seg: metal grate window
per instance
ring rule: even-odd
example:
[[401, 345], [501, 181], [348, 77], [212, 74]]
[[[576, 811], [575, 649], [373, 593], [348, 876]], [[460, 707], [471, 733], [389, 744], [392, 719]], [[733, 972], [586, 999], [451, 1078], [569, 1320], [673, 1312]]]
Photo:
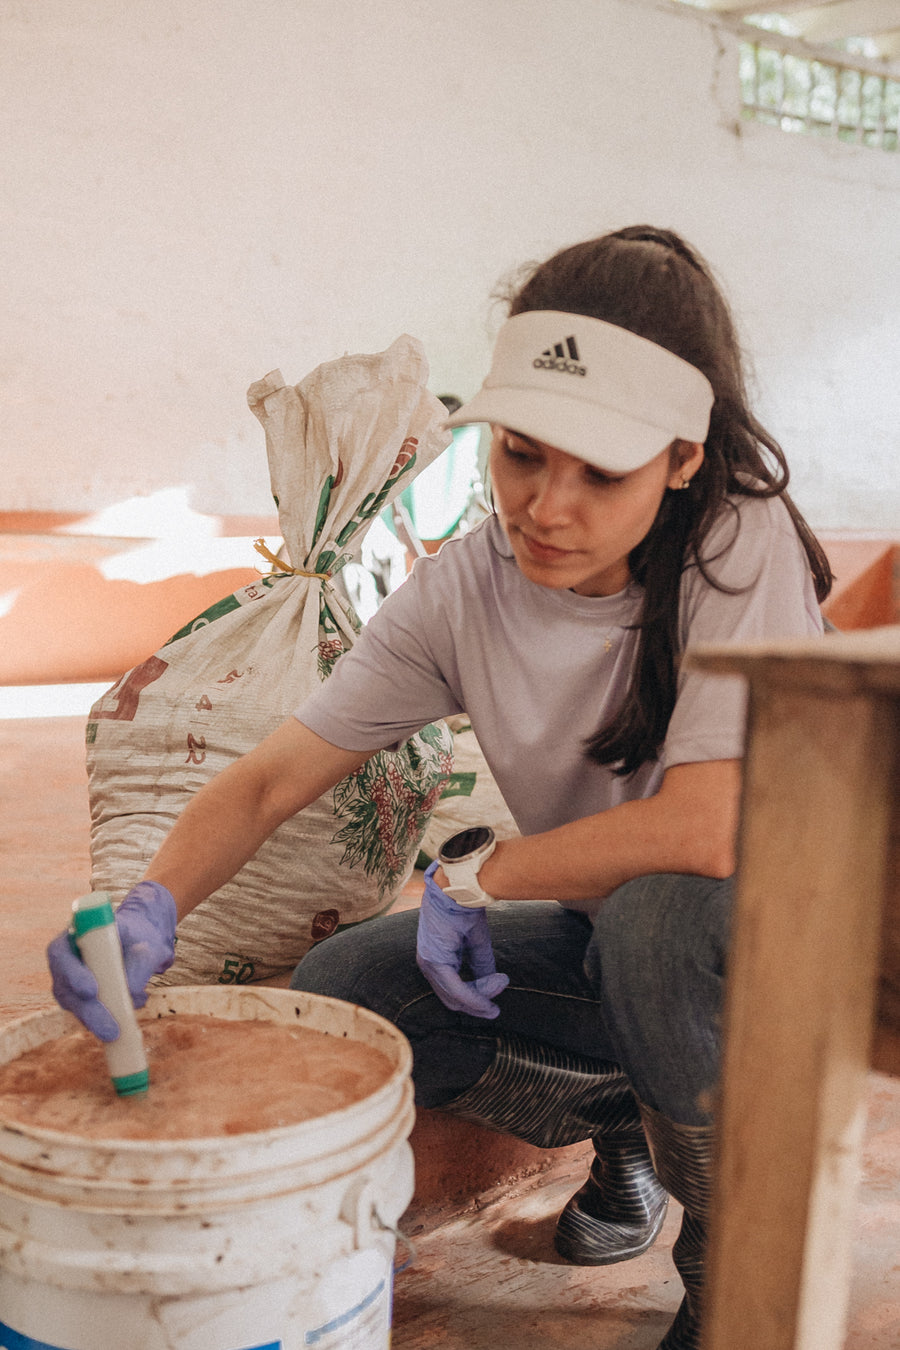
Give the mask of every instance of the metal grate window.
[[[827, 45], [808, 43], [794, 19], [796, 15], [817, 11], [817, 0], [790, 0], [783, 14], [766, 5], [761, 13], [749, 13], [749, 6], [736, 0], [679, 0], [683, 4], [705, 11], [717, 24], [739, 36], [742, 118], [763, 122], [786, 131], [823, 136], [894, 152], [900, 150], [900, 75], [895, 64], [889, 66], [873, 36], [850, 37]], [[859, 21], [878, 17], [866, 10], [866, 0], [859, 0]], [[837, 2], [834, 9], [850, 8]]]
[[783, 130], [835, 137], [841, 140], [893, 151], [900, 149], [900, 81], [837, 58], [833, 61], [814, 58], [781, 48], [776, 36], [767, 33], [764, 39], [740, 43], [740, 77], [744, 117], [778, 126]]

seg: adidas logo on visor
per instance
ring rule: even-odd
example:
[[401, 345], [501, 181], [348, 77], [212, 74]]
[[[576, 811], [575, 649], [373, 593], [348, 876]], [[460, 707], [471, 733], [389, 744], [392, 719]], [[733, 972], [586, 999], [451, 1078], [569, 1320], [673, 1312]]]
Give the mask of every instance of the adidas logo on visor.
[[562, 341], [543, 351], [541, 355], [533, 360], [533, 367], [564, 372], [583, 376], [587, 374], [586, 367], [580, 364], [580, 358], [575, 336], [571, 335]]

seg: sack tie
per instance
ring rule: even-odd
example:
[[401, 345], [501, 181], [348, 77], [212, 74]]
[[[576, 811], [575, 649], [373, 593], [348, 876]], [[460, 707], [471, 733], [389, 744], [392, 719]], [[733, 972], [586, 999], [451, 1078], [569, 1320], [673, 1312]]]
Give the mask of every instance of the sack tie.
[[264, 538], [260, 538], [254, 541], [254, 549], [271, 564], [271, 570], [267, 575], [294, 575], [328, 581], [333, 577], [331, 572], [323, 572], [311, 571], [290, 566], [286, 564], [275, 555], [268, 547]]

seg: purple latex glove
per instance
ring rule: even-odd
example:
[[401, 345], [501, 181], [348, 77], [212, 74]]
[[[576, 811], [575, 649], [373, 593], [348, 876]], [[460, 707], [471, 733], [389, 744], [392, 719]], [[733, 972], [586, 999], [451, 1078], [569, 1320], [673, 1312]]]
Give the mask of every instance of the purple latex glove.
[[[135, 1008], [143, 1007], [147, 999], [146, 985], [152, 975], [164, 972], [174, 961], [174, 937], [177, 918], [174, 899], [168, 890], [157, 882], [143, 881], [131, 890], [116, 912], [116, 925], [123, 951], [126, 980]], [[119, 1035], [119, 1025], [105, 1006], [99, 1001], [95, 976], [73, 950], [67, 930], [55, 938], [47, 947], [47, 957], [53, 979], [52, 991], [58, 1003], [77, 1017], [89, 1031], [103, 1041], [114, 1041]]]
[[[419, 914], [417, 941], [417, 964], [443, 1004], [452, 1010], [491, 1020], [499, 1016], [500, 1010], [492, 1000], [509, 984], [509, 976], [497, 973], [485, 909], [461, 907], [432, 880], [439, 864], [434, 862], [425, 872], [425, 888]], [[467, 961], [475, 977], [471, 982], [464, 981], [459, 973], [463, 960]]]

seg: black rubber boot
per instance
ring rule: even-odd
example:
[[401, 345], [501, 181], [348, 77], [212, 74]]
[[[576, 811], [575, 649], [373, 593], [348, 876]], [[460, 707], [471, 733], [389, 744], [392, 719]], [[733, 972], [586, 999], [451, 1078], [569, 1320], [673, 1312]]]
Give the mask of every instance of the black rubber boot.
[[562, 1146], [592, 1138], [597, 1155], [586, 1183], [568, 1203], [560, 1217], [554, 1241], [558, 1252], [575, 1265], [612, 1264], [642, 1253], [652, 1244], [663, 1222], [668, 1197], [654, 1175], [638, 1107], [626, 1077], [615, 1063], [591, 1060], [520, 1038], [499, 1038], [494, 1060], [475, 1085], [442, 1109], [497, 1130], [506, 1132], [542, 1148]]
[[656, 1177], [639, 1119], [637, 1131], [625, 1126], [594, 1137], [596, 1157], [586, 1182], [569, 1201], [559, 1218], [554, 1240], [557, 1252], [575, 1265], [607, 1265], [636, 1257], [650, 1248], [662, 1227], [668, 1204], [668, 1195]]
[[673, 1247], [673, 1259], [685, 1288], [685, 1294], [674, 1321], [657, 1350], [700, 1350], [707, 1224], [712, 1188], [713, 1128], [709, 1126], [694, 1126], [674, 1123], [641, 1102], [640, 1110], [657, 1175], [666, 1189], [684, 1208], [681, 1231]]

